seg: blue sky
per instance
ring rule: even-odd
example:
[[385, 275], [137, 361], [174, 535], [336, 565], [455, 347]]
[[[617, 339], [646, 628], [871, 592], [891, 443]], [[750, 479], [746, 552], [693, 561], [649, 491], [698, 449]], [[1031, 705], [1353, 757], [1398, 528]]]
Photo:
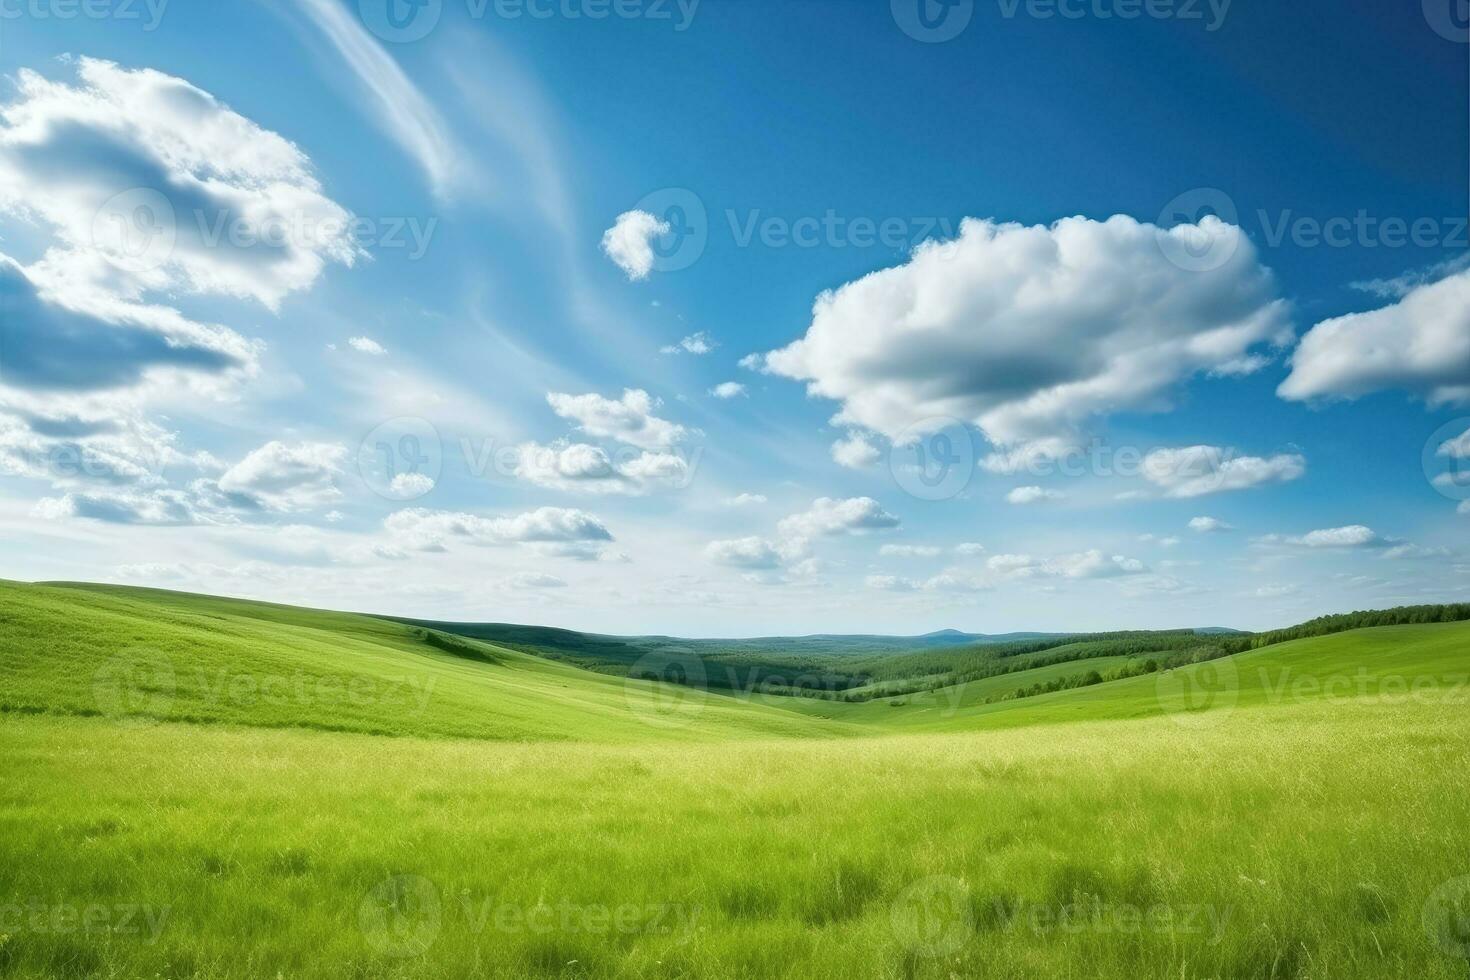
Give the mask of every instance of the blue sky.
[[391, 613], [693, 635], [1281, 625], [1330, 611], [1462, 598], [1469, 574], [1470, 275], [1466, 270], [1468, 46], [1456, 1], [1340, 7], [1175, 0], [785, 2], [699, 0], [312, 0], [210, 4], [180, 0], [0, 0], [0, 576], [104, 580]]

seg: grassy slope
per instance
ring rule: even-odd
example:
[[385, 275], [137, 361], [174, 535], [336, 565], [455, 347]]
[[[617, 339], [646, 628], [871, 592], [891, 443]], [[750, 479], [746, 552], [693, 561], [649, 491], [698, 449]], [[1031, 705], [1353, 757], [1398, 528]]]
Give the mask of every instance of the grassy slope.
[[301, 727], [393, 735], [455, 736], [485, 739], [635, 741], [662, 738], [794, 737], [834, 733], [839, 727], [778, 710], [680, 690], [672, 698], [656, 685], [607, 677], [474, 641], [454, 639], [458, 654], [426, 643], [423, 631], [369, 617], [166, 592], [98, 587], [42, 587], [0, 582], [0, 710], [80, 714], [146, 714], [172, 720]]
[[[957, 735], [724, 744], [717, 755], [671, 746], [526, 745], [164, 724], [123, 726], [104, 719], [0, 716], [0, 859], [8, 895], [46, 905], [144, 906], [168, 917], [158, 934], [19, 929], [0, 943], [0, 973], [21, 976], [313, 977], [578, 976], [1037, 977], [1463, 977], [1464, 963], [1438, 951], [1421, 930], [1421, 908], [1440, 882], [1470, 870], [1470, 798], [1461, 790], [1470, 744], [1463, 707], [1418, 703], [1408, 706], [1319, 701], [1236, 712], [1227, 723], [1192, 732], [1163, 718]], [[405, 874], [437, 904], [437, 929], [421, 900], [384, 919], [382, 882]], [[929, 933], [907, 919], [917, 907], [930, 909]], [[632, 909], [620, 928], [603, 916]]]
[[[1470, 872], [1466, 669], [1470, 625], [1391, 627], [1283, 644], [1218, 663], [995, 705], [780, 703], [833, 712], [830, 719], [677, 689], [629, 702], [622, 682], [484, 646], [473, 659], [436, 650], [410, 629], [359, 617], [137, 591], [0, 587], [0, 701], [56, 714], [0, 713], [0, 976], [688, 976], [1463, 977], [1464, 962], [1435, 947], [1421, 924], [1426, 899], [1442, 881]], [[237, 676], [436, 677], [425, 712], [382, 701], [345, 707], [313, 700], [263, 705], [211, 697], [187, 675], [198, 662]], [[219, 721], [349, 728], [352, 733], [62, 716], [97, 709], [92, 677], [118, 645], [163, 650], [178, 666], [168, 712]], [[44, 909], [101, 907], [105, 929], [63, 928], [8, 914], [17, 903]], [[420, 900], [384, 913], [382, 882], [405, 874]], [[125, 906], [163, 915], [158, 933], [115, 928]], [[561, 740], [526, 745], [406, 734]], [[693, 753], [670, 738], [727, 740]], [[870, 731], [883, 738], [787, 738]], [[603, 912], [631, 910], [619, 928]]]

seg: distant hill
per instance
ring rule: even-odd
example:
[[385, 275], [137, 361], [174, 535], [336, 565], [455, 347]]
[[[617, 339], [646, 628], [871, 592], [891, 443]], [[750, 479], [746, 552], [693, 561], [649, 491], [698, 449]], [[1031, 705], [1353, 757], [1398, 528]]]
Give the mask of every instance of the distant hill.
[[823, 634], [729, 638], [684, 638], [666, 635], [622, 636], [579, 632], [557, 628], [498, 623], [459, 623], [393, 617], [392, 621], [494, 643], [530, 648], [539, 653], [559, 655], [568, 659], [631, 664], [649, 653], [731, 654], [738, 653], [793, 656], [870, 655], [1057, 639], [1073, 635], [1066, 633], [1021, 632], [1001, 634], [979, 634], [947, 629], [916, 636], [869, 634]]

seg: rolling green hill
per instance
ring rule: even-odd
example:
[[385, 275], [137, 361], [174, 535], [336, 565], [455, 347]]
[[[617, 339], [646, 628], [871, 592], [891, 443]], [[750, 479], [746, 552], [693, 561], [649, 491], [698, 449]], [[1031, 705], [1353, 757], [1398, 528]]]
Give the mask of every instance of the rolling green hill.
[[854, 700], [711, 691], [592, 672], [509, 647], [404, 622], [149, 590], [0, 583], [0, 977], [59, 977], [915, 977], [1462, 978], [1470, 877], [1470, 797], [1461, 790], [1470, 755], [1470, 623], [1407, 623], [1293, 639], [1199, 663], [1024, 698], [1016, 690], [1137, 665], [1141, 657], [1073, 641], [1088, 656], [1051, 663], [1055, 648], [1014, 654], [1015, 671], [893, 698]]
[[[0, 585], [0, 711], [149, 717], [161, 720], [311, 728], [379, 734], [518, 740], [628, 741], [661, 738], [793, 737], [824, 734], [824, 729], [787, 712], [686, 689], [669, 699], [656, 685], [587, 672], [501, 647], [370, 617], [176, 593], [115, 587]], [[695, 725], [676, 724], [682, 713], [696, 720]]]

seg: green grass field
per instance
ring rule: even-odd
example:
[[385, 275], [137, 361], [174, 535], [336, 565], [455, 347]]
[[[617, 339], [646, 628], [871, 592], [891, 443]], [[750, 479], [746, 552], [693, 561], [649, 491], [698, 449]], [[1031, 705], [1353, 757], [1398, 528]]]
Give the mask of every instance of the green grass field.
[[1463, 978], [1470, 970], [1470, 624], [1392, 626], [1284, 643], [1217, 661], [1029, 698], [990, 701], [994, 695], [1075, 669], [1055, 664], [921, 695], [860, 703], [762, 695], [739, 697], [598, 674], [490, 644], [367, 617], [138, 590], [0, 584], [0, 976], [28, 977], [884, 977]]

